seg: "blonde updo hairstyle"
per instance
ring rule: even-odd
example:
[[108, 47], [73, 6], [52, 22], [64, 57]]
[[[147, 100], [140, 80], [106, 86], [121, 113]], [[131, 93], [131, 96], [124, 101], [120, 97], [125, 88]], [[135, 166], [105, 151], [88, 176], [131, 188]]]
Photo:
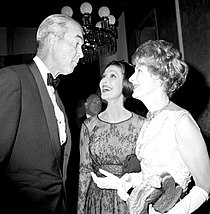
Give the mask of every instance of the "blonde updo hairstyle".
[[154, 75], [158, 75], [162, 82], [164, 86], [166, 94], [171, 98], [175, 92], [183, 85], [186, 79], [188, 72], [188, 65], [181, 59], [181, 55], [180, 51], [173, 46], [173, 44], [163, 40], [149, 40], [144, 43], [140, 45], [132, 56], [132, 61], [133, 65], [144, 64], [149, 67], [149, 71]]

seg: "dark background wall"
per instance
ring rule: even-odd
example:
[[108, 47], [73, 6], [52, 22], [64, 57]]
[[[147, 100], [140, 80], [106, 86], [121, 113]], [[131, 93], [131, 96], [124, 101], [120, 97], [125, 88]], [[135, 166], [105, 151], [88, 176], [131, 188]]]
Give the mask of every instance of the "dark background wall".
[[188, 82], [189, 100], [188, 106], [194, 112], [195, 118], [200, 126], [206, 138], [207, 145], [209, 146], [210, 142], [210, 82], [210, 1], [206, 0], [201, 1], [191, 0], [180, 0], [180, 11], [182, 23], [183, 37], [184, 49], [185, 53], [185, 57], [192, 69], [190, 74], [191, 82]]

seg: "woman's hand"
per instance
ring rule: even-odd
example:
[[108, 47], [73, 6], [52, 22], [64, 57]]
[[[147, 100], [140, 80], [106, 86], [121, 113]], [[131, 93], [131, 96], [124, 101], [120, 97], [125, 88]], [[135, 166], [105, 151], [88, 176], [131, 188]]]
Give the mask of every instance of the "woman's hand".
[[151, 203], [149, 206], [149, 214], [162, 214], [159, 212], [155, 211], [155, 210], [152, 205]]
[[111, 173], [108, 172], [102, 169], [99, 169], [99, 172], [102, 174], [106, 176], [107, 177], [99, 177], [93, 172], [91, 172], [91, 177], [92, 175], [93, 180], [97, 185], [99, 188], [108, 189], [117, 189], [118, 187], [119, 181], [120, 179], [116, 176]]
[[99, 169], [99, 172], [102, 174], [106, 176], [107, 177], [99, 177], [93, 172], [91, 172], [91, 177], [92, 175], [93, 180], [99, 188], [106, 189], [116, 189], [119, 196], [122, 200], [127, 201], [128, 197], [129, 199], [129, 195], [127, 192], [132, 186], [132, 185], [129, 174], [126, 174], [119, 178], [111, 173], [108, 172], [102, 169]]
[[[120, 181], [118, 184], [117, 192], [119, 196], [122, 200], [127, 201], [130, 196], [127, 192], [131, 187], [131, 183], [129, 182], [127, 182], [125, 181], [127, 177], [128, 176], [123, 177], [123, 180], [121, 176]], [[125, 177], [125, 180], [124, 179]]]

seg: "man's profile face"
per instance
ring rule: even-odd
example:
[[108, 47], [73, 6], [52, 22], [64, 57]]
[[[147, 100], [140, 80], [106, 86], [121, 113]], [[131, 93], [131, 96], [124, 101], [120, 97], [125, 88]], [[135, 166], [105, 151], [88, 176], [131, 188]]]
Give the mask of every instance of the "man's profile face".
[[64, 38], [60, 39], [57, 39], [57, 41], [54, 47], [54, 59], [58, 68], [57, 70], [59, 70], [59, 74], [67, 75], [73, 72], [79, 61], [79, 59], [83, 57], [82, 46], [84, 42], [82, 32], [76, 25], [75, 27], [64, 35]]

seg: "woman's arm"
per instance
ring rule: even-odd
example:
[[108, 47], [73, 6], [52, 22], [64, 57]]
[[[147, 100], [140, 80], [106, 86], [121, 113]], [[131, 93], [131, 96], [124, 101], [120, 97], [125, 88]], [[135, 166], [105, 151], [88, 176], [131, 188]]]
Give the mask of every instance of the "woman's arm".
[[85, 201], [87, 196], [87, 192], [91, 178], [90, 172], [92, 171], [92, 162], [90, 158], [89, 149], [89, 132], [87, 127], [84, 122], [81, 127], [80, 138], [80, 157], [79, 176], [79, 183], [78, 196], [77, 213], [79, 214], [83, 214], [84, 212]]
[[195, 185], [201, 188], [207, 192], [209, 195], [210, 191], [210, 184], [209, 180], [210, 176], [210, 161], [206, 145], [201, 133], [197, 125], [193, 119], [188, 115], [184, 114], [180, 119], [177, 129], [177, 133], [178, 147], [180, 151], [181, 155], [189, 170], [192, 173], [194, 181], [195, 181]]
[[177, 135], [178, 147], [180, 151], [181, 155], [189, 170], [192, 174], [195, 184], [195, 185], [188, 194], [173, 207], [167, 214], [190, 214], [196, 210], [208, 199], [210, 191], [210, 185], [209, 181], [210, 173], [210, 161], [205, 142], [199, 129], [195, 121], [190, 116], [185, 114], [180, 119], [177, 128]]

